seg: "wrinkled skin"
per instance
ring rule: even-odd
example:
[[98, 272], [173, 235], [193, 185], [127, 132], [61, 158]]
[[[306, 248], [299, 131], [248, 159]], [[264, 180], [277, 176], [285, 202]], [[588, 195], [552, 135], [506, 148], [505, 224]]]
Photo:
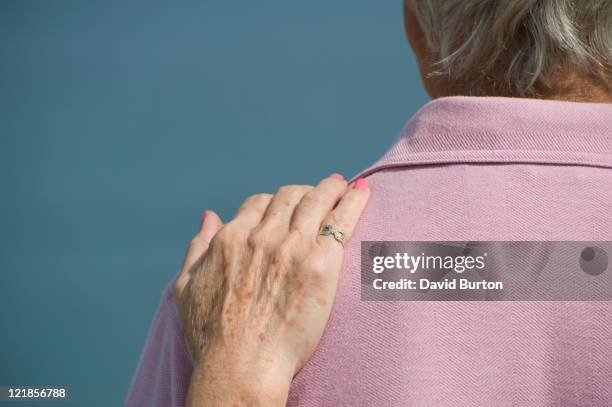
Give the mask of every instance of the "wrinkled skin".
[[321, 225], [330, 224], [350, 237], [369, 197], [369, 189], [364, 179], [348, 186], [341, 176], [333, 175], [323, 180], [316, 186], [288, 186], [280, 188], [275, 195], [261, 194], [247, 198], [232, 221], [224, 225], [214, 212], [206, 211], [200, 231], [190, 245], [182, 272], [175, 285], [177, 307], [182, 318], [186, 343], [194, 365], [194, 371], [187, 405], [284, 405], [291, 379], [312, 355], [321, 337], [330, 314], [342, 262], [343, 246], [331, 236], [319, 235]]

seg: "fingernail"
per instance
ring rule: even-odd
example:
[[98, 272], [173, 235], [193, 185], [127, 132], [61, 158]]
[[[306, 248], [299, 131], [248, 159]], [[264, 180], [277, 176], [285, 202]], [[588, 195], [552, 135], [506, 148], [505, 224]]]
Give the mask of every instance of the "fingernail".
[[345, 179], [344, 178], [341, 174], [337, 173], [334, 173], [329, 176], [331, 178], [333, 178], [341, 181]]
[[353, 188], [359, 190], [364, 190], [368, 188], [368, 184], [366, 180], [362, 178], [358, 178], [353, 185]]
[[200, 225], [199, 226], [200, 230], [201, 230], [208, 212], [206, 209], [202, 214], [201, 217]]

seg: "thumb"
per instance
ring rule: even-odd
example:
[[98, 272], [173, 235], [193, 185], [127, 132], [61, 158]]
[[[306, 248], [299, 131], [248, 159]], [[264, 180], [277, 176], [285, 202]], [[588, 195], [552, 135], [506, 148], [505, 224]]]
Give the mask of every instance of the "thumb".
[[[223, 225], [222, 221], [214, 211], [208, 210], [203, 212], [199, 232], [194, 238], [192, 242], [193, 250], [202, 254], [208, 247], [212, 239], [217, 232]], [[192, 249], [190, 246], [190, 252]]]
[[176, 283], [176, 288], [180, 293], [187, 283], [189, 279], [189, 274], [191, 270], [201, 262], [209, 246], [210, 242], [217, 232], [223, 225], [222, 221], [214, 211], [207, 210], [203, 212], [199, 232], [195, 235], [190, 244], [186, 254], [181, 273]]

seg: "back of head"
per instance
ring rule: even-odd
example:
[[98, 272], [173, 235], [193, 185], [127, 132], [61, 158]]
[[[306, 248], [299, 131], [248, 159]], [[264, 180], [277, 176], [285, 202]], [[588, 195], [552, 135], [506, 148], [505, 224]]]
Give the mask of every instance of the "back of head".
[[565, 79], [580, 75], [606, 82], [611, 78], [612, 56], [612, 0], [514, 0], [510, 1], [488, 0], [406, 0], [406, 7], [416, 18], [422, 31], [423, 39], [432, 54], [429, 76], [443, 76], [464, 85], [464, 94], [481, 95], [489, 93], [492, 87], [499, 92], [523, 96], [537, 96], [538, 92], [545, 92]]

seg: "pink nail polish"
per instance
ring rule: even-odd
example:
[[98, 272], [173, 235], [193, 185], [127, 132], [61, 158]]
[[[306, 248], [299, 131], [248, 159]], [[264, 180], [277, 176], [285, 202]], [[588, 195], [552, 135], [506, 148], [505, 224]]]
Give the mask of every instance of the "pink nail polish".
[[206, 209], [202, 214], [201, 217], [200, 225], [199, 226], [200, 230], [201, 230], [208, 212]]
[[368, 188], [368, 184], [366, 180], [362, 178], [358, 178], [353, 185], [353, 188], [359, 190], [364, 190]]
[[331, 178], [333, 178], [341, 181], [345, 179], [344, 178], [341, 174], [336, 173], [334, 173], [329, 176]]

